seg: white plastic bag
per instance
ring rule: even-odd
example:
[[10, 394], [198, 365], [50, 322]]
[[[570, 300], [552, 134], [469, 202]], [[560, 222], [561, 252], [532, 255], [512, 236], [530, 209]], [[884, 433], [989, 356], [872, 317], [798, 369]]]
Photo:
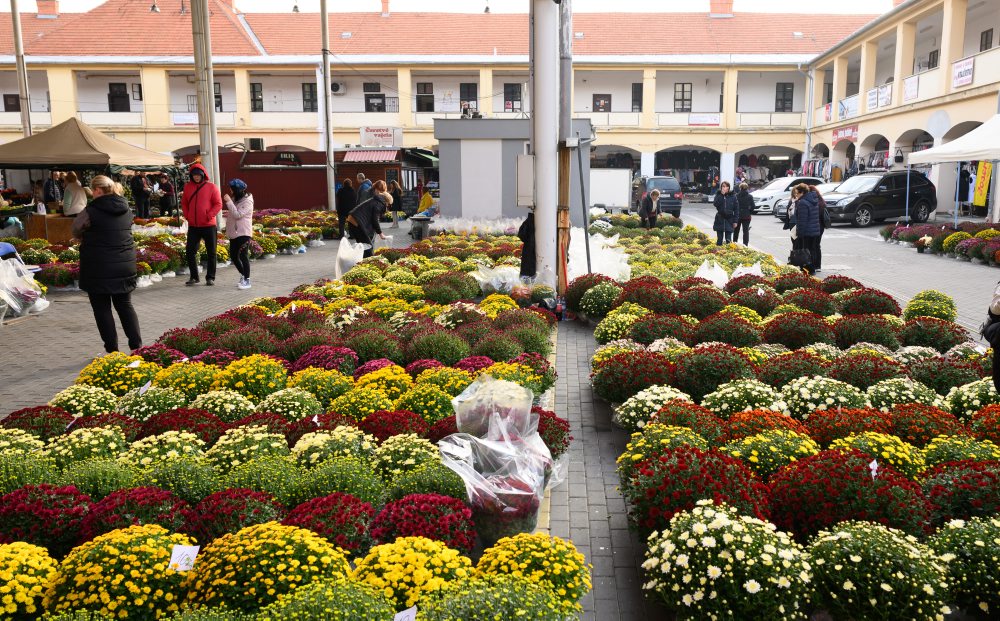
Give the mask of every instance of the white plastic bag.
[[714, 261], [705, 260], [693, 276], [706, 279], [712, 282], [715, 287], [722, 289], [729, 280], [729, 276], [725, 269], [720, 266]]
[[356, 242], [344, 236], [340, 243], [335, 263], [335, 278], [340, 279], [348, 271], [363, 259], [363, 256], [366, 249], [365, 245]]
[[761, 264], [759, 261], [752, 266], [741, 266], [736, 268], [730, 276], [731, 280], [744, 275], [754, 275], [764, 277]]
[[[35, 281], [33, 275], [27, 271], [22, 263], [14, 258], [7, 260], [0, 260], [0, 296], [9, 307], [8, 314], [14, 316], [22, 316], [36, 308], [36, 303], [43, 298], [41, 288]], [[48, 304], [38, 305], [37, 310], [43, 310]]]

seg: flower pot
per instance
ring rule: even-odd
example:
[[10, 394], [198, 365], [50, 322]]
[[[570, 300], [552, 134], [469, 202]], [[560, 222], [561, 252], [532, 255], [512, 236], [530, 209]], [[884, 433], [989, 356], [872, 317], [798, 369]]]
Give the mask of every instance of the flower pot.
[[917, 252], [922, 254], [925, 253], [926, 249], [922, 247], [917, 247]]

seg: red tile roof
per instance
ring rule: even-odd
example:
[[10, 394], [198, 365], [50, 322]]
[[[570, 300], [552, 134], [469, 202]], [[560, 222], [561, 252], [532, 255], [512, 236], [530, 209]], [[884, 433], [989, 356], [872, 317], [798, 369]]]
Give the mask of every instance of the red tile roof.
[[[192, 26], [189, 0], [183, 2], [188, 9], [185, 14], [180, 14], [181, 0], [157, 0], [160, 13], [150, 13], [151, 0], [110, 0], [84, 14], [62, 14], [57, 20], [31, 20], [59, 22], [56, 27], [29, 41], [25, 35], [25, 49], [27, 54], [37, 56], [189, 56], [193, 54]], [[209, 0], [213, 55], [232, 56], [258, 56], [259, 52], [235, 15], [221, 0]]]
[[[37, 14], [21, 12], [22, 38], [25, 48], [36, 40], [77, 17], [77, 14], [60, 15], [57, 19], [45, 18], [38, 18]], [[7, 55], [14, 55], [13, 28], [10, 11], [0, 13], [0, 54]]]
[[[613, 13], [579, 13], [574, 16], [574, 32], [584, 32], [584, 39], [574, 39], [574, 54], [579, 55], [656, 55], [736, 53], [741, 54], [817, 54], [830, 48], [874, 19], [876, 15], [826, 15], [739, 13], [730, 18], [710, 18], [707, 13], [661, 13], [657, 14]], [[331, 16], [331, 50], [338, 55], [493, 55], [526, 55], [528, 51], [528, 22], [525, 14], [394, 13], [385, 17], [376, 12], [362, 13], [339, 13]], [[317, 13], [256, 14], [246, 14], [246, 19], [270, 55], [318, 54], [320, 46], [320, 22]], [[341, 32], [351, 32], [351, 38], [341, 38]], [[793, 37], [795, 30], [804, 33], [801, 38]]]

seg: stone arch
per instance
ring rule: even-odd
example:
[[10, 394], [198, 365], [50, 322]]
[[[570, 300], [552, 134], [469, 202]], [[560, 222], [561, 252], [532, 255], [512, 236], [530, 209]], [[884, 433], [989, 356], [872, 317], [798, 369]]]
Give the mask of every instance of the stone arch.
[[638, 171], [641, 163], [641, 152], [637, 149], [626, 146], [614, 144], [596, 144], [591, 146], [590, 151], [591, 168], [624, 168]]
[[963, 121], [953, 126], [942, 136], [941, 143], [944, 144], [956, 139], [976, 129], [982, 125], [982, 123], [978, 121]]

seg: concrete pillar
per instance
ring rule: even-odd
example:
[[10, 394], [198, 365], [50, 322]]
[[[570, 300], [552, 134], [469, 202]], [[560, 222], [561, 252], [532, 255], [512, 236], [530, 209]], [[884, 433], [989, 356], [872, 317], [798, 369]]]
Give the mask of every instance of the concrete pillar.
[[845, 56], [839, 56], [834, 59], [833, 80], [833, 120], [843, 120], [840, 111], [840, 101], [846, 97], [848, 66], [848, 58]]
[[52, 124], [55, 125], [77, 116], [78, 109], [77, 100], [77, 86], [75, 73], [70, 67], [48, 68], [47, 73], [51, 104], [51, 112]]
[[897, 25], [896, 34], [896, 42], [894, 66], [894, 78], [892, 98], [894, 106], [902, 103], [905, 79], [913, 73], [916, 33], [916, 24], [904, 22]]
[[237, 127], [251, 126], [251, 104], [250, 81], [249, 70], [237, 68], [234, 72], [236, 103], [236, 117], [235, 122]]
[[655, 176], [655, 159], [656, 153], [654, 152], [646, 153], [648, 152], [642, 152], [641, 157], [640, 172], [642, 176]]
[[642, 111], [640, 119], [640, 127], [652, 129], [657, 127], [656, 101], [657, 71], [654, 69], [644, 69], [642, 81], [643, 85]]
[[397, 71], [399, 106], [399, 119], [401, 127], [405, 128], [414, 126], [414, 113], [415, 101], [412, 94], [413, 88], [411, 72], [409, 68], [399, 67]]
[[877, 54], [877, 42], [866, 41], [862, 43], [861, 50], [861, 57], [859, 87], [859, 92], [862, 99], [859, 109], [863, 111], [870, 112], [867, 108], [867, 95], [868, 91], [875, 87], [875, 78]]
[[485, 118], [493, 115], [493, 95], [494, 91], [493, 80], [493, 72], [492, 68], [486, 67], [479, 70], [479, 95], [478, 110]]
[[559, 72], [559, 6], [550, 0], [531, 0], [532, 38], [531, 79], [532, 119], [532, 149], [534, 154], [535, 210], [535, 226], [537, 273], [539, 281], [552, 285], [556, 284], [558, 259], [557, 254], [558, 153], [558, 127], [560, 87]]
[[169, 104], [170, 98], [167, 71], [162, 68], [142, 66], [140, 70], [143, 93], [145, 122], [145, 128], [166, 128], [172, 125], [170, 117]]
[[721, 128], [734, 129], [738, 127], [737, 103], [738, 85], [738, 71], [734, 68], [729, 68], [725, 70], [724, 82], [722, 120], [721, 118]]
[[968, 0], [945, 0], [943, 6], [942, 40], [940, 50], [940, 66], [944, 74], [944, 93], [952, 92], [952, 64], [964, 57], [965, 22], [968, 5]]
[[735, 180], [736, 160], [736, 155], [735, 151], [730, 153], [722, 153], [720, 159], [720, 183], [723, 181], [728, 181], [732, 186]]

